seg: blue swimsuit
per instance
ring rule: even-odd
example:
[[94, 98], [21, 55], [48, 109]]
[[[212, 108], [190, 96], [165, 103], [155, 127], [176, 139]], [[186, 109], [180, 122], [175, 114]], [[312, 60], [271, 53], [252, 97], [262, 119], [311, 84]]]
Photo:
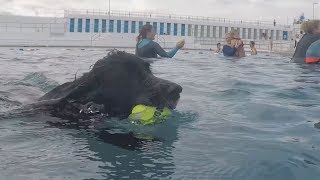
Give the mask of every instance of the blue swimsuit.
[[140, 57], [151, 58], [156, 58], [157, 56], [158, 55], [162, 57], [171, 58], [175, 55], [178, 50], [179, 50], [178, 47], [173, 48], [171, 51], [167, 52], [161, 47], [158, 43], [148, 39], [144, 39], [138, 43], [138, 46], [136, 50], [136, 55]]
[[225, 57], [226, 56], [235, 56], [235, 54], [237, 50], [236, 48], [233, 48], [227, 45], [224, 45], [222, 51]]

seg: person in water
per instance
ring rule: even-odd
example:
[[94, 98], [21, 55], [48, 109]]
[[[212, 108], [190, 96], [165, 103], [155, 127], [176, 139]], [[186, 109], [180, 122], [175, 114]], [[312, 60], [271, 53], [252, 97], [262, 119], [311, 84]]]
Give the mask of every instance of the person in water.
[[221, 43], [217, 43], [217, 51], [216, 49], [215, 53], [221, 53]]
[[251, 55], [257, 55], [257, 51], [255, 47], [255, 42], [254, 41], [250, 41]]
[[242, 40], [240, 39], [239, 34], [238, 32], [233, 30], [229, 33], [226, 34], [226, 45], [224, 45], [222, 51], [225, 57], [226, 56], [230, 56], [243, 57], [245, 56], [244, 45]]
[[306, 21], [302, 24], [301, 28], [304, 32], [305, 33], [302, 37], [297, 44], [297, 46], [294, 54], [292, 58], [293, 61], [297, 63], [303, 63], [305, 62], [307, 49], [309, 48], [311, 44], [320, 39], [320, 20], [309, 20], [311, 21]]
[[318, 40], [316, 41], [310, 45], [311, 46], [307, 49], [305, 62], [308, 64], [317, 63], [319, 63], [320, 61], [320, 40]]
[[171, 58], [176, 54], [176, 52], [184, 46], [184, 41], [179, 41], [176, 46], [171, 51], [167, 52], [156, 42], [154, 41], [156, 33], [153, 30], [153, 29], [152, 25], [148, 24], [147, 24], [142, 27], [142, 28], [137, 38], [136, 51], [136, 55], [140, 57], [151, 58], [157, 58], [157, 54], [158, 55], [162, 57]]

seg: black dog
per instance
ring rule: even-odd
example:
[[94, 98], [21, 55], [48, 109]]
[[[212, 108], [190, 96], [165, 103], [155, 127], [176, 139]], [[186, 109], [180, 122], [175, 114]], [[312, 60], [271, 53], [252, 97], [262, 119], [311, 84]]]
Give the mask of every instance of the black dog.
[[95, 63], [91, 71], [85, 74], [81, 77], [72, 82], [65, 83], [57, 87], [40, 98], [36, 106], [39, 110], [49, 112], [53, 116], [65, 119], [79, 119], [88, 118], [97, 113], [102, 113], [112, 117], [127, 118], [133, 107], [138, 104], [154, 106], [159, 108], [168, 107], [172, 109], [176, 107], [182, 91], [182, 87], [172, 82], [155, 77], [151, 72], [149, 63], [148, 63], [132, 54], [120, 51], [112, 51], [105, 57]]

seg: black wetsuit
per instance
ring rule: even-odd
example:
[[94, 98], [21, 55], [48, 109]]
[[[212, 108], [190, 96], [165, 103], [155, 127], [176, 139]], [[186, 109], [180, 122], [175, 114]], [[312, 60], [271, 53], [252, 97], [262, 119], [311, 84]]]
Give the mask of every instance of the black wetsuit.
[[298, 43], [294, 54], [292, 58], [293, 61], [297, 63], [305, 63], [306, 55], [307, 50], [312, 43], [320, 39], [320, 34], [304, 34], [303, 36]]

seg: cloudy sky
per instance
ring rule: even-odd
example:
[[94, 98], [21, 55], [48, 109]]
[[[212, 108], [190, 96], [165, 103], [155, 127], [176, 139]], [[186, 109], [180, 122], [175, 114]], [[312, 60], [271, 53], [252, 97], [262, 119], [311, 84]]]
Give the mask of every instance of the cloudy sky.
[[[151, 11], [167, 13], [171, 13], [189, 15], [202, 16], [219, 17], [235, 19], [258, 20], [270, 20], [275, 19], [279, 22], [286, 23], [289, 19], [290, 23], [292, 19], [298, 17], [301, 13], [305, 13], [306, 18], [312, 18], [313, 10], [312, 12], [314, 2], [319, 2], [319, 5], [315, 5], [315, 14], [317, 18], [320, 18], [320, 0], [111, 0], [111, 10], [146, 11]], [[0, 14], [16, 14], [33, 15], [37, 12], [49, 9], [108, 9], [108, 0], [0, 0], [1, 4], [0, 10]]]

